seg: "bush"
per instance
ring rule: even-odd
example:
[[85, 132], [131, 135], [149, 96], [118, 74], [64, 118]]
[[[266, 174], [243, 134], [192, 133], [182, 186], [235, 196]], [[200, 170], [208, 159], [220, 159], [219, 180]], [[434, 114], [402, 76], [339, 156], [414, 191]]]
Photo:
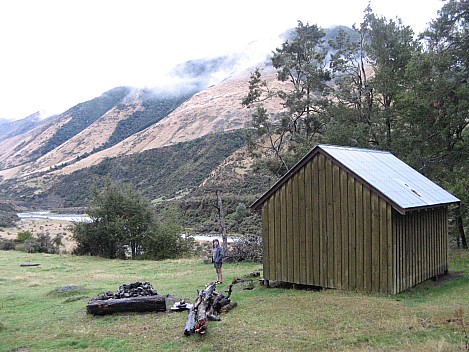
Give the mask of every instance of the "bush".
[[54, 254], [58, 253], [58, 246], [55, 245], [54, 240], [52, 240], [49, 234], [39, 234], [36, 238], [32, 238], [17, 246], [17, 250], [20, 250], [29, 253], [43, 253]]
[[254, 262], [262, 262], [262, 236], [252, 235], [243, 235], [238, 238], [238, 240], [231, 244], [230, 249], [227, 256], [226, 261], [231, 262], [249, 261]]
[[27, 241], [33, 240], [33, 234], [29, 231], [21, 231], [17, 233], [16, 242], [23, 243]]
[[15, 241], [7, 240], [2, 240], [4, 241], [0, 241], [0, 250], [15, 250], [16, 246], [14, 242]]
[[149, 236], [144, 243], [144, 247], [143, 258], [155, 260], [160, 260], [174, 258], [180, 258], [188, 255], [193, 251], [195, 242], [192, 237], [183, 237], [181, 234], [181, 227], [171, 222], [160, 224], [156, 230]]
[[93, 221], [86, 223], [78, 223], [72, 230], [73, 236], [77, 243], [74, 253], [81, 255], [95, 255], [107, 258], [159, 259], [179, 258], [188, 254], [192, 248], [192, 241], [181, 236], [181, 228], [178, 224], [181, 218], [180, 214], [173, 209], [167, 209], [168, 215], [172, 220], [160, 223], [156, 218], [151, 203], [131, 186], [113, 185], [108, 181], [102, 191], [95, 190], [93, 199], [87, 211]]

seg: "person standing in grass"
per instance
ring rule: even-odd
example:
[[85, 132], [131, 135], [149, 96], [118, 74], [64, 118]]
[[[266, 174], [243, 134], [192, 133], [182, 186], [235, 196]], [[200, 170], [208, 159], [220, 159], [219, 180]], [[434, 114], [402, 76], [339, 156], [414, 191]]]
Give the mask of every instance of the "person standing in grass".
[[222, 284], [222, 266], [223, 262], [224, 250], [222, 246], [221, 247], [218, 239], [214, 239], [213, 242], [212, 261], [214, 264], [215, 270], [217, 274], [217, 280], [216, 284]]

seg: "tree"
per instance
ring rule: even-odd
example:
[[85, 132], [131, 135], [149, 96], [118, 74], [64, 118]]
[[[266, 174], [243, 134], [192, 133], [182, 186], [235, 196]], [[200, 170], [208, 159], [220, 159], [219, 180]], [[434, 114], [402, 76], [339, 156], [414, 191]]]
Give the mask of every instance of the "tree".
[[378, 17], [372, 13], [372, 9], [368, 6], [365, 12], [364, 25], [367, 31], [368, 41], [366, 45], [367, 57], [374, 74], [374, 76], [370, 83], [373, 94], [378, 106], [377, 112], [379, 120], [383, 128], [383, 136], [382, 140], [383, 148], [392, 151], [393, 133], [395, 126], [400, 121], [396, 121], [397, 115], [394, 107], [398, 94], [404, 89], [406, 81], [406, 68], [412, 56], [416, 51], [417, 45], [413, 38], [413, 30], [408, 26], [404, 26], [400, 19], [395, 20], [387, 20], [383, 17]]
[[324, 46], [324, 31], [316, 25], [304, 24], [299, 20], [294, 39], [283, 43], [281, 48], [277, 48], [272, 58], [272, 64], [277, 70], [278, 79], [283, 82], [288, 81], [292, 84], [293, 89], [289, 91], [280, 90], [277, 95], [283, 100], [283, 104], [287, 109], [287, 127], [293, 141], [300, 144], [303, 140], [310, 144], [315, 136], [322, 131], [325, 124], [324, 117], [329, 100], [325, 97], [329, 91], [327, 83], [330, 79], [330, 72], [326, 68], [326, 60], [327, 50]]
[[330, 143], [338, 141], [342, 144], [362, 146], [370, 146], [383, 149], [392, 150], [393, 146], [393, 134], [400, 122], [395, 110], [395, 105], [398, 94], [405, 88], [406, 78], [406, 67], [417, 47], [411, 28], [403, 25], [399, 18], [395, 21], [376, 16], [369, 5], [365, 11], [364, 19], [360, 26], [353, 26], [352, 34], [340, 29], [335, 39], [329, 41], [332, 49], [330, 66], [334, 75], [335, 88], [333, 93], [335, 102], [331, 111], [331, 124], [327, 131], [327, 138]]
[[73, 233], [78, 246], [76, 252], [80, 254], [88, 254], [101, 256], [107, 258], [126, 257], [126, 251], [130, 251], [131, 258], [135, 259], [143, 249], [142, 244], [146, 236], [152, 231], [155, 224], [152, 211], [151, 204], [140, 194], [130, 186], [112, 185], [109, 180], [105, 184], [103, 190], [94, 189], [92, 199], [87, 211], [92, 221], [88, 223], [80, 223], [75, 225]]
[[220, 233], [222, 237], [223, 246], [226, 252], [228, 250], [227, 241], [227, 234], [225, 220], [225, 216], [223, 208], [223, 204], [220, 190], [216, 190], [217, 201], [217, 205], [216, 207], [218, 212], [220, 225]]
[[111, 184], [107, 179], [102, 190], [94, 189], [92, 200], [86, 209], [92, 221], [88, 223], [77, 223], [72, 230], [73, 236], [77, 243], [76, 253], [94, 255], [109, 258], [125, 258], [129, 256], [133, 259], [156, 259], [156, 260], [181, 257], [188, 254], [191, 250], [193, 245], [193, 238], [182, 236], [181, 227], [175, 219], [170, 216], [167, 220], [157, 221], [151, 203], [130, 185]]
[[336, 37], [329, 41], [332, 50], [330, 60], [330, 65], [335, 86], [333, 93], [336, 102], [332, 105], [330, 111], [331, 119], [325, 133], [325, 138], [328, 143], [361, 147], [376, 146], [379, 142], [374, 115], [376, 110], [374, 102], [373, 91], [368, 81], [371, 73], [366, 52], [367, 31], [364, 23], [360, 27], [352, 26], [352, 34], [340, 28]]
[[406, 146], [399, 151], [406, 155], [411, 164], [428, 176], [437, 181], [462, 200], [462, 206], [457, 206], [454, 210], [458, 231], [458, 241], [467, 249], [467, 244], [463, 223], [468, 221], [469, 183], [467, 176], [469, 172], [469, 137], [467, 129], [469, 121], [469, 91], [468, 78], [469, 56], [468, 31], [469, 7], [467, 1], [449, 0], [439, 12], [439, 17], [431, 22], [430, 26], [421, 36], [423, 47], [420, 53], [413, 56], [407, 67], [406, 75], [410, 78], [406, 91], [401, 94], [397, 106], [407, 128], [412, 133], [402, 134], [400, 144]]
[[[326, 96], [329, 89], [327, 83], [330, 79], [329, 71], [326, 67], [326, 57], [327, 51], [324, 46], [324, 31], [315, 25], [303, 24], [300, 20], [292, 38], [283, 43], [281, 47], [276, 49], [271, 59], [272, 65], [277, 71], [277, 77], [279, 81], [289, 83], [290, 89], [270, 89], [258, 69], [252, 74], [249, 83], [249, 93], [241, 103], [246, 106], [255, 108], [252, 118], [252, 125], [255, 132], [249, 137], [260, 138], [260, 142], [256, 144], [265, 148], [281, 163], [275, 172], [280, 175], [287, 171], [292, 166], [288, 159], [288, 153], [295, 155], [292, 159], [297, 159], [298, 154], [302, 154], [305, 148], [309, 148], [317, 136], [326, 125], [328, 100]], [[264, 101], [277, 97], [281, 101], [282, 111], [275, 114], [270, 114], [265, 107]]]

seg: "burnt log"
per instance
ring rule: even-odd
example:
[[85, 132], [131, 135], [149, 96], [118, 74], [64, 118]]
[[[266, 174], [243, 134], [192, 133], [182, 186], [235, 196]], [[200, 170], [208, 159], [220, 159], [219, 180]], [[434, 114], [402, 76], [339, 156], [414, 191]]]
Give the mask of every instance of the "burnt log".
[[95, 315], [103, 315], [112, 314], [120, 312], [143, 312], [166, 311], [166, 305], [165, 296], [157, 295], [151, 296], [144, 296], [125, 298], [120, 299], [92, 300], [89, 301], [86, 307], [87, 313]]
[[215, 315], [213, 314], [207, 314], [207, 316], [208, 320], [215, 321], [221, 321], [221, 319]]
[[203, 293], [205, 303], [206, 302], [208, 302], [211, 298], [213, 294], [216, 287], [216, 283], [211, 283], [202, 291]]
[[210, 307], [208, 312], [208, 316], [214, 316], [214, 311], [217, 310], [218, 312], [218, 309], [215, 309], [219, 307], [219, 302], [224, 298], [223, 295], [219, 294], [217, 294]]

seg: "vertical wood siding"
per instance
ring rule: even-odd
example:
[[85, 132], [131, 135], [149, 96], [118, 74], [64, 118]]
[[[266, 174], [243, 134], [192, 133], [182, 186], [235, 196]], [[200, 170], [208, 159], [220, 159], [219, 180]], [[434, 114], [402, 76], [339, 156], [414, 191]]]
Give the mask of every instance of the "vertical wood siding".
[[393, 250], [402, 254], [396, 256], [393, 262], [395, 292], [400, 292], [423, 281], [438, 275], [442, 275], [448, 270], [447, 257], [447, 209], [443, 207], [410, 212], [405, 215], [401, 215], [392, 209], [392, 225], [394, 246]]
[[370, 292], [397, 293], [418, 283], [447, 271], [447, 208], [436, 208], [410, 212], [402, 216], [376, 193], [323, 155], [319, 153], [265, 201], [262, 208], [263, 222], [264, 277], [269, 280], [283, 281], [292, 283]]

